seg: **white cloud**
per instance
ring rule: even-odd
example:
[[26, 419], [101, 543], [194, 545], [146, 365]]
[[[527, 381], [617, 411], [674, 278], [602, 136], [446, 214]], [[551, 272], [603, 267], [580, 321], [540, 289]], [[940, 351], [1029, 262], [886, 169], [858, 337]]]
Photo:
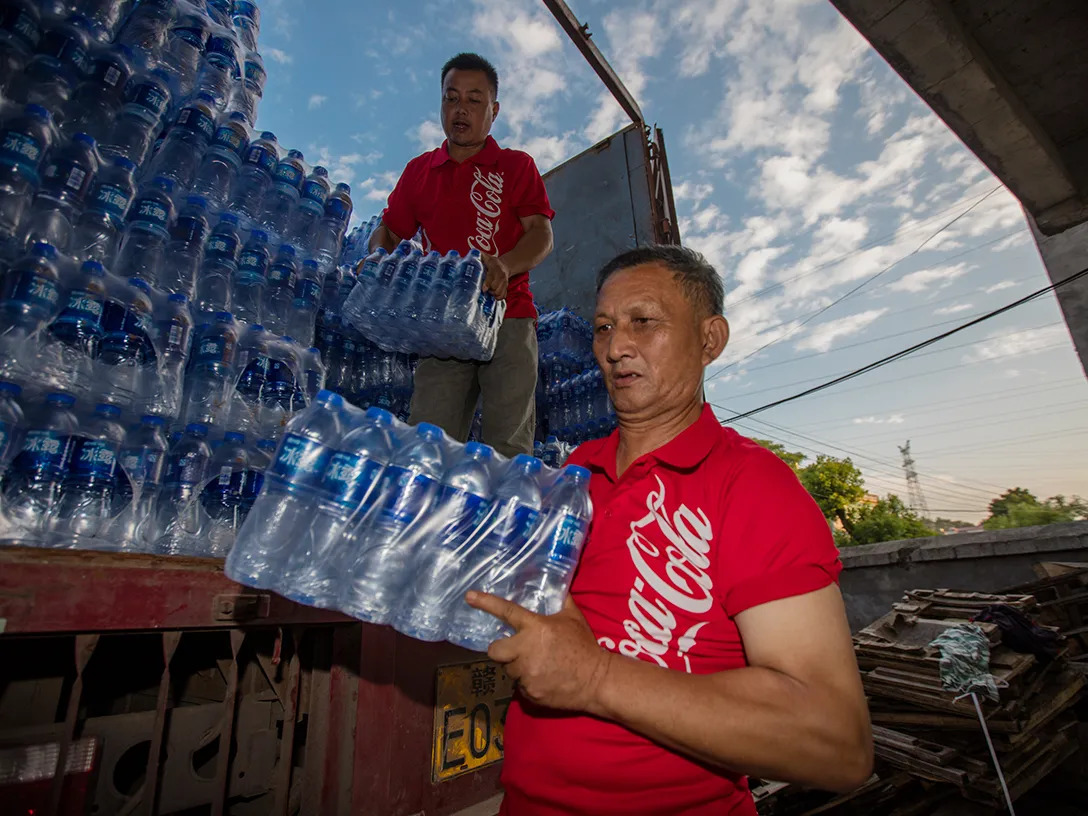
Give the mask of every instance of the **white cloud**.
[[795, 345], [798, 350], [810, 350], [818, 352], [825, 352], [831, 349], [836, 341], [859, 333], [890, 310], [886, 308], [869, 310], [827, 322], [819, 325]]
[[544, 173], [572, 156], [572, 146], [575, 141], [575, 134], [568, 133], [563, 135], [537, 136], [522, 142], [515, 141], [508, 143], [510, 147], [522, 150], [534, 158], [540, 172]]
[[[645, 103], [644, 95], [648, 79], [642, 63], [659, 54], [663, 41], [661, 20], [651, 11], [611, 11], [604, 19], [604, 27], [608, 41], [606, 56], [630, 93], [641, 106]], [[605, 90], [600, 93], [596, 107], [585, 129], [585, 135], [593, 143], [606, 137], [627, 123], [627, 116], [609, 92]]]
[[920, 270], [910, 273], [888, 285], [888, 290], [901, 292], [918, 293], [938, 290], [948, 285], [953, 281], [967, 273], [968, 267], [965, 262], [953, 265], [945, 265]]
[[1017, 284], [1011, 280], [1003, 280], [984, 289], [984, 294], [990, 294], [1014, 287]]
[[1063, 324], [1044, 328], [1028, 330], [1005, 334], [995, 333], [984, 342], [968, 353], [962, 358], [965, 363], [984, 362], [992, 359], [1025, 356], [1040, 352], [1064, 340], [1069, 342], [1069, 331]]
[[901, 424], [905, 422], [905, 418], [903, 414], [898, 413], [892, 414], [885, 417], [880, 417], [872, 415], [863, 417], [856, 417], [851, 422], [858, 425]]
[[439, 146], [445, 139], [445, 135], [441, 126], [432, 119], [426, 119], [419, 124], [416, 128], [410, 130], [405, 134], [410, 138], [415, 139], [421, 151], [427, 151], [432, 150]]
[[308, 104], [308, 109], [313, 110], [319, 108], [328, 100], [327, 96], [320, 94], [314, 94], [309, 97]]
[[261, 54], [265, 60], [270, 60], [281, 65], [291, 65], [294, 61], [293, 56], [281, 49], [272, 47], [267, 47], [261, 49]]
[[359, 189], [362, 194], [362, 198], [368, 201], [385, 202], [392, 191], [399, 177], [396, 172], [384, 172], [366, 179], [361, 182]]
[[974, 307], [969, 303], [961, 303], [939, 308], [934, 310], [934, 315], [950, 315], [968, 311]]
[[674, 183], [673, 187], [674, 199], [678, 201], [692, 201], [697, 206], [714, 192], [714, 188], [713, 184], [690, 181], [684, 181], [679, 183]]

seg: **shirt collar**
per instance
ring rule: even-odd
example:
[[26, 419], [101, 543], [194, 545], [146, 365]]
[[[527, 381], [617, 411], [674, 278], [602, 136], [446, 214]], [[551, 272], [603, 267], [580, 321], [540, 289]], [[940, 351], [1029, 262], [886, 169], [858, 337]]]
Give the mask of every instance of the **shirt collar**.
[[[497, 163], [501, 150], [494, 138], [489, 135], [486, 139], [484, 146], [478, 153], [471, 157], [466, 161], [480, 165], [493, 165]], [[432, 152], [431, 167], [438, 167], [452, 160], [448, 150], [448, 140], [445, 140], [440, 147]]]
[[[657, 460], [660, 464], [680, 470], [689, 470], [700, 464], [707, 456], [722, 434], [721, 426], [709, 404], [705, 404], [697, 420], [664, 445], [641, 457], [629, 467], [629, 471], [651, 459]], [[600, 446], [587, 457], [586, 465], [604, 472], [613, 482], [617, 481], [616, 468], [616, 459], [619, 437], [619, 429], [601, 441]]]

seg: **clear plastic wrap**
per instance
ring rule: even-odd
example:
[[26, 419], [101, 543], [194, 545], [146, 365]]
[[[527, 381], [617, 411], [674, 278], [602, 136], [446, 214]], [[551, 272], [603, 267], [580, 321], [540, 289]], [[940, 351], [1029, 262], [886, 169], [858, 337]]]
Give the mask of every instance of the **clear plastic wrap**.
[[226, 574], [242, 584], [274, 590], [298, 602], [339, 610], [367, 622], [392, 625], [406, 634], [424, 640], [447, 640], [480, 651], [502, 633], [499, 622], [466, 606], [463, 594], [473, 587], [519, 601], [546, 615], [557, 610], [567, 592], [592, 514], [588, 490], [589, 472], [577, 466], [556, 470], [525, 454], [508, 461], [480, 443], [456, 444], [434, 425], [406, 426], [379, 407], [363, 412], [326, 390], [289, 424], [265, 478], [265, 485], [226, 561]]

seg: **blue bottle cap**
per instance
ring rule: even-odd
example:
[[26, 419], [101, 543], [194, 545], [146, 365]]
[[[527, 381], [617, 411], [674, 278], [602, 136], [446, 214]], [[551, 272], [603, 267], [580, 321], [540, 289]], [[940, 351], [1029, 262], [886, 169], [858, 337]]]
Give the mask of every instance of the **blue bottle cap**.
[[99, 415], [111, 417], [115, 417], [119, 416], [121, 412], [119, 407], [108, 403], [100, 403], [95, 406], [94, 412]]
[[249, 326], [249, 331], [254, 332], [262, 332], [266, 329], [262, 324], [256, 323]]
[[31, 249], [31, 254], [48, 259], [54, 259], [56, 256], [56, 248], [51, 244], [44, 241], [35, 241]]
[[116, 156], [113, 161], [114, 166], [120, 167], [126, 171], [135, 171], [136, 165], [132, 160], [124, 156]]
[[94, 138], [88, 134], [83, 132], [81, 132], [74, 135], [72, 138], [74, 142], [80, 142], [86, 144], [93, 149], [96, 147], [96, 142]]
[[317, 348], [312, 346], [307, 349], [307, 353], [313, 354], [320, 355], [320, 349]]
[[223, 441], [229, 443], [244, 443], [245, 439], [245, 433], [234, 431], [228, 431], [224, 433]]
[[323, 166], [318, 165], [313, 168], [311, 174], [318, 176], [323, 178], [328, 176], [328, 170]]
[[168, 296], [168, 301], [178, 303], [184, 304], [188, 302], [188, 297], [183, 293], [173, 293]]
[[282, 335], [279, 339], [286, 343], [295, 343], [294, 339], [288, 335]]
[[128, 283], [132, 286], [150, 295], [152, 292], [150, 285], [143, 279], [136, 277], [128, 278]]
[[22, 390], [18, 384], [6, 381], [0, 381], [0, 391], [7, 392], [18, 398]]
[[88, 274], [94, 277], [105, 277], [105, 268], [100, 262], [93, 260], [87, 260], [81, 266], [81, 272]]
[[532, 473], [539, 471], [541, 464], [540, 460], [528, 454], [518, 454], [513, 461], [514, 466], [525, 469], [527, 472]]
[[304, 160], [304, 155], [302, 151], [295, 149], [291, 149], [288, 153], [288, 158]]
[[493, 454], [493, 448], [487, 444], [473, 441], [466, 444], [464, 449], [466, 454], [471, 457], [487, 460], [491, 459]]
[[206, 209], [208, 205], [206, 197], [198, 195], [189, 195], [186, 200], [187, 206], [194, 206], [199, 207], [202, 209]]
[[152, 181], [153, 185], [163, 190], [169, 194], [173, 193], [175, 186], [175, 181], [171, 178], [164, 176], [156, 176]]
[[441, 441], [443, 433], [439, 427], [430, 423], [420, 423], [416, 426], [418, 435], [429, 441]]
[[246, 123], [247, 119], [246, 115], [239, 111], [234, 111], [228, 117], [230, 121], [238, 121]]
[[59, 393], [49, 393], [46, 398], [48, 404], [66, 407], [70, 407], [75, 404], [75, 399], [71, 394]]
[[570, 475], [580, 480], [589, 480], [591, 473], [587, 468], [576, 465], [568, 465], [563, 468], [564, 475]]
[[278, 250], [279, 254], [287, 255], [293, 258], [295, 257], [296, 253], [295, 247], [290, 244], [281, 244]]
[[232, 213], [223, 213], [220, 217], [219, 224], [225, 223], [235, 225], [239, 225], [239, 219], [237, 215]]
[[315, 260], [311, 259], [307, 259], [303, 261], [302, 267], [307, 268], [319, 268], [319, 263]]
[[227, 311], [216, 311], [213, 315], [213, 319], [217, 322], [229, 322], [233, 321], [233, 316], [231, 312]]
[[261, 131], [260, 138], [267, 141], [276, 142], [277, 140], [276, 136], [274, 132], [268, 131]]
[[344, 183], [338, 183], [336, 186], [336, 191], [345, 193], [350, 195], [351, 189], [350, 184]]
[[50, 112], [43, 106], [31, 103], [26, 105], [24, 108], [24, 114], [47, 121], [50, 121]]
[[203, 423], [189, 423], [185, 429], [185, 433], [194, 434], [201, 436], [206, 436], [208, 432], [208, 426]]
[[366, 410], [365, 417], [382, 425], [392, 424], [393, 420], [393, 415], [389, 411], [376, 406], [372, 406]]
[[255, 240], [262, 243], [267, 243], [269, 239], [268, 233], [265, 230], [255, 229], [250, 234], [250, 240]]
[[466, 257], [471, 258], [480, 258], [480, 250], [476, 249], [470, 249]]
[[336, 404], [342, 404], [342, 397], [338, 394], [327, 389], [321, 389], [316, 396], [316, 400], [322, 402], [328, 402]]
[[140, 419], [141, 424], [155, 427], [159, 427], [165, 425], [165, 418], [157, 415], [143, 415]]
[[161, 81], [165, 85], [169, 85], [171, 78], [169, 73], [162, 67], [157, 67], [150, 71], [150, 76]]
[[275, 449], [277, 445], [276, 441], [272, 439], [262, 439], [257, 442], [257, 447], [262, 450], [267, 449]]

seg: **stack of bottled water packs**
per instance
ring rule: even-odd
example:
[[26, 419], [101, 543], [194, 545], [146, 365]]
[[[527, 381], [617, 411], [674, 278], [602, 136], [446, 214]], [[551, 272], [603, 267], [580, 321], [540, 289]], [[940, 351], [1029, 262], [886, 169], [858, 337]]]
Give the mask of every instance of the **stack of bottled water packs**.
[[565, 308], [540, 315], [537, 331], [539, 359], [537, 387], [537, 439], [548, 443], [552, 437], [556, 442], [569, 443], [563, 448], [549, 448], [545, 461], [553, 460], [570, 452], [568, 446], [609, 435], [616, 427], [617, 419], [601, 375], [593, 355], [591, 326], [571, 310]]
[[484, 269], [479, 250], [472, 250], [463, 258], [454, 250], [443, 256], [434, 251], [427, 254], [411, 241], [402, 241], [391, 254], [380, 248], [367, 256], [358, 267], [356, 286], [342, 306], [343, 319], [383, 349], [434, 357], [485, 360], [493, 356], [498, 331], [505, 313], [505, 303], [482, 291]]
[[480, 652], [503, 631], [497, 620], [464, 604], [465, 591], [475, 589], [499, 595], [544, 615], [558, 612], [569, 586], [592, 515], [587, 470], [573, 466], [557, 471], [524, 454], [507, 461], [481, 443], [456, 444], [434, 425], [407, 426], [376, 406], [364, 412], [345, 403], [340, 396], [324, 390], [309, 407], [290, 422], [266, 475], [264, 488], [252, 508], [227, 559], [225, 571], [235, 582], [276, 591], [297, 602], [336, 610], [371, 623], [391, 625], [407, 635], [426, 641], [445, 640]]
[[273, 133], [253, 131], [266, 74], [257, 46], [261, 15], [251, 0], [5, 0], [0, 18], [0, 415], [0, 539], [31, 544], [223, 556], [256, 497], [266, 467], [287, 422], [324, 386], [327, 369], [331, 385], [364, 404], [382, 404], [404, 415], [411, 395], [412, 360], [376, 349], [339, 320], [339, 303], [348, 295], [376, 218], [344, 238], [353, 208], [348, 185], [331, 183], [325, 168], [307, 166], [302, 152], [280, 148]]

